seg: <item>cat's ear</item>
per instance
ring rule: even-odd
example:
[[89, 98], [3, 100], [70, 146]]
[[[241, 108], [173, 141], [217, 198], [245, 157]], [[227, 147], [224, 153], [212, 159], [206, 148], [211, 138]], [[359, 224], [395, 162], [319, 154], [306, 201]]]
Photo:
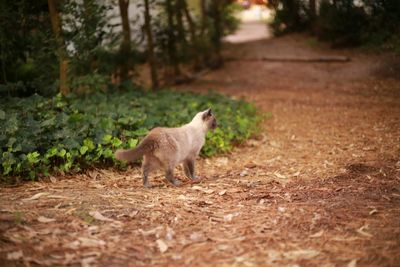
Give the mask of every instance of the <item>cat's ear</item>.
[[212, 116], [212, 111], [210, 107], [209, 109], [207, 109], [204, 113], [203, 112], [202, 119], [205, 120], [209, 117]]

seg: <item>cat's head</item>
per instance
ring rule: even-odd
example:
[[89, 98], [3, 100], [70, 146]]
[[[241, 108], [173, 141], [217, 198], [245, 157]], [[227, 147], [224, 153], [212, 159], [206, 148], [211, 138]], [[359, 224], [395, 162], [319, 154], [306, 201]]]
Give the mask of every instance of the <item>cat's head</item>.
[[212, 108], [210, 108], [202, 112], [201, 113], [201, 118], [204, 124], [205, 122], [207, 129], [211, 129], [213, 130], [218, 127], [218, 124], [216, 118], [211, 109]]

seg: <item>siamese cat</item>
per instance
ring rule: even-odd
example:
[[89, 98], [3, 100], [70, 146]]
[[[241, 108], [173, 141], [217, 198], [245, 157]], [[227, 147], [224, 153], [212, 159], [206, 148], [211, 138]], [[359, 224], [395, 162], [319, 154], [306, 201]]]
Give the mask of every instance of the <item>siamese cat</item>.
[[217, 128], [217, 121], [211, 109], [197, 113], [189, 123], [177, 128], [161, 128], [159, 127], [152, 129], [136, 148], [127, 150], [117, 150], [114, 157], [119, 160], [123, 160], [132, 162], [143, 156], [142, 169], [143, 181], [144, 187], [151, 187], [148, 178], [150, 172], [159, 169], [164, 170], [166, 179], [175, 186], [178, 186], [182, 183], [174, 178], [174, 167], [183, 162], [184, 172], [189, 179], [196, 180], [195, 171], [195, 161], [199, 153], [205, 142], [205, 137], [208, 130]]

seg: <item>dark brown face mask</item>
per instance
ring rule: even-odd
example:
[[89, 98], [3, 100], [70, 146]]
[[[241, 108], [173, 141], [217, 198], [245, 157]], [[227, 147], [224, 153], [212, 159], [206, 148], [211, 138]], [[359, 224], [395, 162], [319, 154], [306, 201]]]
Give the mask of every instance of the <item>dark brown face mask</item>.
[[204, 111], [203, 117], [202, 117], [204, 121], [208, 124], [209, 128], [213, 130], [218, 127], [218, 124], [216, 119], [211, 109], [208, 109], [205, 113]]
[[213, 119], [211, 123], [211, 129], [213, 129], [213, 130], [217, 128], [218, 126], [217, 120], [216, 120], [214, 116]]

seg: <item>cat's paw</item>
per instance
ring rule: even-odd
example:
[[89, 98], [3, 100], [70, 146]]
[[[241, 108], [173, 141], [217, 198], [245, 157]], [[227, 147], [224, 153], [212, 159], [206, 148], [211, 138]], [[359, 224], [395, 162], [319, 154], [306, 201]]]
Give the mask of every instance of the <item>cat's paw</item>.
[[175, 180], [171, 183], [175, 186], [179, 186], [183, 183], [182, 182], [178, 180]]
[[143, 183], [144, 187], [148, 188], [152, 188], [152, 185], [149, 183], [144, 183], [144, 185]]

